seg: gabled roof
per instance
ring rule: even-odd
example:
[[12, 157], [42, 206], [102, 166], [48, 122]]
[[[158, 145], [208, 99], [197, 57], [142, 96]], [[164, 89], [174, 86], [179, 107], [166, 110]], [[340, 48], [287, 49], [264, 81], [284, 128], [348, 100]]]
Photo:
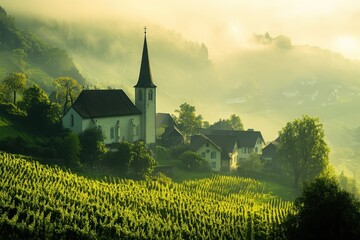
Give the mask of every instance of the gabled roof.
[[202, 146], [208, 142], [209, 143], [210, 143], [221, 151], [221, 148], [210, 139], [204, 135], [200, 134], [192, 136], [191, 135], [190, 143], [190, 147], [194, 150], [196, 151], [197, 150]]
[[244, 147], [250, 147], [250, 148], [255, 146], [258, 138], [259, 138], [264, 142], [265, 142], [260, 131], [256, 131], [250, 130], [246, 131], [230, 130], [216, 130], [206, 129], [202, 131], [205, 135], [226, 136], [230, 137], [231, 136], [235, 136], [237, 139], [237, 144], [239, 148]]
[[232, 153], [234, 149], [235, 144], [237, 143], [237, 137], [235, 136], [229, 136], [211, 135], [206, 135], [206, 137], [208, 137], [210, 139], [217, 145], [225, 152], [228, 153]]
[[78, 97], [72, 106], [73, 109], [83, 118], [108, 117], [114, 116], [137, 115], [142, 113], [138, 110], [128, 97], [123, 90], [83, 90]]
[[169, 127], [167, 127], [165, 128], [165, 132], [163, 133], [161, 137], [164, 138], [170, 137], [173, 136], [179, 136], [183, 138], [184, 138], [184, 137], [180, 130], [174, 125], [173, 125]]
[[148, 54], [147, 43], [146, 36], [145, 34], [144, 43], [142, 57], [140, 71], [139, 78], [137, 84], [133, 87], [140, 88], [156, 88], [156, 85], [153, 83], [151, 73], [150, 64]]
[[156, 128], [167, 127], [175, 126], [176, 125], [174, 120], [170, 114], [168, 113], [156, 113]]

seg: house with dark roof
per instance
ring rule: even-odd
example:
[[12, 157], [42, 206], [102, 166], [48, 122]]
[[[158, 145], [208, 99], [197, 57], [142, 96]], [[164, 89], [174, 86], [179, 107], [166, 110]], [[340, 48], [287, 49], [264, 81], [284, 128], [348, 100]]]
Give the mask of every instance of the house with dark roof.
[[280, 161], [278, 153], [279, 145], [280, 145], [279, 140], [279, 138], [277, 138], [277, 139], [269, 143], [263, 148], [261, 157], [267, 164], [269, 168], [270, 169], [274, 171], [280, 171]]
[[254, 131], [252, 128], [246, 131], [230, 130], [219, 130], [209, 129], [205, 129], [201, 132], [207, 136], [220, 136], [224, 138], [224, 139], [229, 138], [235, 137], [237, 145], [237, 162], [240, 162], [249, 158], [251, 154], [255, 153], [261, 155], [263, 147], [265, 146], [265, 142], [260, 131]]
[[196, 152], [209, 163], [209, 165], [213, 171], [217, 171], [217, 172], [221, 171], [222, 167], [222, 155], [221, 157], [222, 150], [219, 146], [210, 139], [204, 135], [200, 134], [198, 135], [191, 136], [190, 142], [190, 146], [192, 150]]
[[231, 137], [211, 135], [206, 136], [202, 134], [198, 134], [191, 137], [190, 142], [190, 147], [207, 161], [213, 171], [229, 171], [236, 170], [237, 166], [237, 144], [236, 137]]
[[157, 113], [156, 116], [156, 137], [159, 142], [163, 145], [168, 147], [184, 143], [184, 137], [182, 133], [177, 127], [175, 122], [172, 116], [168, 113]]
[[147, 144], [154, 144], [156, 137], [156, 86], [153, 82], [150, 67], [147, 44], [146, 31], [144, 41], [139, 77], [137, 84], [134, 86], [135, 90], [135, 105], [129, 98], [123, 90], [83, 90], [70, 108], [62, 118], [62, 124], [64, 128], [67, 128], [77, 133], [80, 133], [89, 128], [97, 127], [102, 130], [105, 138], [105, 144], [109, 144], [124, 141], [133, 141], [142, 140]]

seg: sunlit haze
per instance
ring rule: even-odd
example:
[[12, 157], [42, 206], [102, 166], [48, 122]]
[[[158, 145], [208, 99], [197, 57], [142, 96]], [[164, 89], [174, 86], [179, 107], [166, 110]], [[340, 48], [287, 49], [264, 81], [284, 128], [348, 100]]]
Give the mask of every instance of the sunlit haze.
[[249, 46], [251, 37], [255, 33], [263, 33], [268, 32], [273, 35], [285, 35], [291, 38], [294, 44], [304, 44], [313, 45], [339, 52], [350, 58], [360, 58], [360, 30], [357, 25], [360, 20], [360, 2], [355, 0], [334, 0], [330, 1], [324, 0], [301, 0], [291, 1], [281, 0], [263, 1], [235, 0], [215, 1], [211, 0], [193, 1], [162, 1], [158, 0], [146, 1], [129, 1], [107, 0], [102, 1], [90, 0], [64, 0], [60, 1], [36, 0], [25, 1], [19, 0], [6, 0], [1, 3], [10, 13], [19, 12], [34, 13], [65, 20], [78, 19], [110, 19], [114, 20], [126, 17], [140, 24], [148, 25], [150, 30], [152, 25], [158, 25], [181, 34], [192, 41], [203, 42], [208, 46], [210, 57], [221, 57], [236, 50]]

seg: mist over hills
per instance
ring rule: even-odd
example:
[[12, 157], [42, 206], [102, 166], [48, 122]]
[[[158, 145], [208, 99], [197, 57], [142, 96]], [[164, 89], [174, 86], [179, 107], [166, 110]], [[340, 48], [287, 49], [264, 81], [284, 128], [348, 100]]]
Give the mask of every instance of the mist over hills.
[[[153, 77], [158, 89], [158, 112], [174, 112], [182, 102], [187, 102], [196, 106], [197, 112], [203, 115], [205, 120], [213, 122], [221, 118], [227, 118], [232, 112], [240, 116], [246, 128], [253, 128], [262, 131], [266, 141], [275, 139], [279, 130], [288, 122], [305, 114], [319, 118], [324, 125], [327, 139], [331, 149], [331, 162], [337, 166], [338, 170], [345, 170], [352, 175], [360, 167], [358, 153], [359, 144], [353, 141], [353, 134], [359, 125], [360, 116], [357, 110], [360, 104], [360, 62], [348, 59], [341, 55], [318, 47], [293, 45], [290, 38], [285, 36], [273, 37], [269, 34], [254, 34], [252, 45], [221, 59], [209, 59], [208, 53], [215, 50], [206, 48], [206, 42], [198, 43], [185, 39], [177, 33], [155, 25], [148, 29], [148, 44]], [[89, 84], [102, 88], [113, 87], [122, 88], [131, 96], [138, 77], [143, 40], [142, 26], [138, 23], [129, 20], [100, 22], [91, 21], [61, 22], [55, 20], [16, 15], [17, 22], [24, 28], [48, 43], [66, 49]]]

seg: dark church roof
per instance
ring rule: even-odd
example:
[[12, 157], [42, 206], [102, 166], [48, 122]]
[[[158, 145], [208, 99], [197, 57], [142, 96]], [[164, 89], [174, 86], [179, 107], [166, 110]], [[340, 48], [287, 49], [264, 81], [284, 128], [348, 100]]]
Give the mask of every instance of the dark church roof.
[[138, 81], [136, 85], [133, 87], [140, 88], [156, 88], [156, 85], [153, 83], [151, 73], [150, 64], [148, 54], [147, 44], [146, 35], [145, 36], [143, 49], [142, 58], [140, 72]]
[[108, 117], [114, 116], [137, 115], [142, 113], [138, 110], [128, 97], [123, 90], [83, 90], [78, 97], [72, 106], [73, 109], [83, 118]]

